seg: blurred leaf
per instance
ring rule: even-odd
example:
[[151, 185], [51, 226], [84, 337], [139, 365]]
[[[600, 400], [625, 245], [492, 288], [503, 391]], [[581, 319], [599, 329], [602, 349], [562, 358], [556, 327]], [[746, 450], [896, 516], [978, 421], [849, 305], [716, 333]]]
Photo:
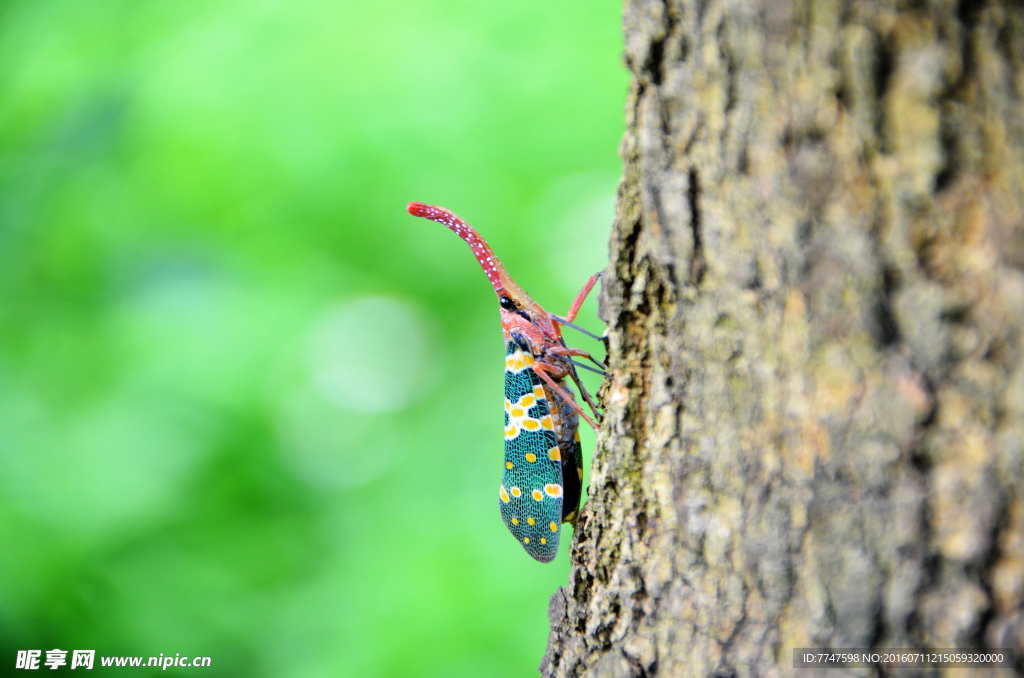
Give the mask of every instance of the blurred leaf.
[[[622, 66], [618, 3], [335, 2], [98, 0], [83, 3], [8, 2], [0, 13], [0, 540], [0, 656], [7, 663], [18, 649], [94, 648], [98, 655], [209, 655], [214, 676], [519, 676], [535, 671], [547, 640], [547, 599], [567, 578], [567, 558], [539, 566], [506, 534], [496, 510], [501, 456], [501, 341], [494, 295], [464, 243], [444, 228], [409, 217], [403, 207], [410, 199], [443, 204], [473, 222], [532, 296], [551, 309], [564, 310], [588, 273], [604, 264], [627, 78]], [[592, 300], [585, 309], [585, 325], [598, 330]]]

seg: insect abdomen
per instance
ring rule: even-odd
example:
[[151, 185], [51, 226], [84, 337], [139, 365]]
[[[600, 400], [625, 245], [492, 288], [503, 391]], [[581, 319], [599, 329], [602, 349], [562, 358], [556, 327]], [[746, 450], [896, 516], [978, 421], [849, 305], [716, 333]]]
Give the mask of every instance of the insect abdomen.
[[[582, 449], [578, 429], [579, 416], [573, 407], [556, 392], [545, 387], [545, 391], [549, 404], [552, 408], [555, 432], [561, 454], [562, 474], [564, 493], [562, 508], [562, 521], [571, 524], [575, 529], [581, 496], [583, 468]], [[573, 395], [568, 385], [564, 385], [566, 392]]]

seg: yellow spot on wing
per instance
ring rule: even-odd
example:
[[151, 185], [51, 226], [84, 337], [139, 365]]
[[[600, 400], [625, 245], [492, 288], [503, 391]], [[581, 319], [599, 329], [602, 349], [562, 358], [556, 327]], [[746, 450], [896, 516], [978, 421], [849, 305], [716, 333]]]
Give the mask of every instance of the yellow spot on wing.
[[513, 497], [517, 497], [521, 496], [521, 491], [519, 487], [513, 486], [511, 489], [511, 493]]
[[524, 416], [525, 412], [523, 409], [516, 407], [511, 410], [511, 415], [516, 418], [520, 418]]
[[[562, 489], [561, 485], [552, 483], [553, 484], [546, 484], [544, 490], [548, 495], [556, 498], [562, 496]], [[539, 492], [535, 490], [534, 493], [536, 494]]]
[[557, 530], [557, 524], [553, 521], [549, 523], [549, 526], [552, 532], [556, 532]]
[[518, 525], [519, 523], [518, 519], [514, 517], [513, 516], [512, 521], [513, 525]]
[[[536, 457], [537, 456], [532, 453], [528, 453], [524, 456], [528, 462], [532, 463], [536, 461]], [[508, 467], [511, 468], [511, 466]]]
[[546, 539], [542, 537], [541, 539], [541, 543], [544, 544], [546, 544]]
[[524, 543], [527, 544], [531, 543], [530, 542], [529, 536], [524, 538]]
[[535, 519], [532, 517], [528, 517], [528, 524], [530, 525], [534, 525], [535, 523]]
[[539, 399], [546, 398], [544, 390], [542, 386], [538, 385], [533, 388], [534, 395]]
[[536, 398], [530, 394], [524, 396], [521, 400], [521, 404], [525, 407], [530, 407], [536, 402]]
[[507, 461], [506, 464], [506, 468], [510, 470], [512, 469], [514, 465], [513, 464], [511, 461]]
[[532, 491], [532, 496], [536, 501], [540, 501], [543, 499], [543, 495], [540, 490], [536, 489]]
[[549, 430], [553, 429], [553, 423], [550, 415], [541, 419], [541, 424], [544, 428]]
[[554, 461], [560, 461], [560, 451], [558, 447], [554, 447], [548, 450], [548, 454], [549, 458]]
[[505, 503], [509, 503], [509, 497], [503, 485], [500, 488], [500, 496], [501, 500]]
[[540, 426], [540, 425], [536, 420], [532, 419], [527, 419], [522, 422], [522, 427], [527, 429], [531, 431], [537, 430]]

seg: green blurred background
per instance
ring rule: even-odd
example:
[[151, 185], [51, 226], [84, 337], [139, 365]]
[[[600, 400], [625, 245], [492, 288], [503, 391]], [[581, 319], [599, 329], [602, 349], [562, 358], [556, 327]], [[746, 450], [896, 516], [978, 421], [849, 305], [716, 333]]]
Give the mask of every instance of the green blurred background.
[[[479, 228], [523, 288], [550, 310], [563, 313], [588, 275], [605, 266], [628, 76], [621, 62], [620, 5], [617, 1], [488, 3], [397, 0], [373, 3], [257, 0], [64, 2], [35, 0], [0, 4], [0, 675], [11, 673], [17, 649], [95, 649], [98, 655], [207, 654], [211, 676], [533, 676], [546, 646], [548, 597], [568, 580], [568, 526], [554, 564], [538, 565], [505, 531], [497, 507], [502, 455], [502, 347], [496, 298], [466, 245], [444, 227], [405, 214], [410, 199], [448, 206]], [[599, 333], [594, 294], [580, 321]], [[594, 434], [583, 430], [588, 469]], [[602, 352], [582, 336], [575, 343]]]

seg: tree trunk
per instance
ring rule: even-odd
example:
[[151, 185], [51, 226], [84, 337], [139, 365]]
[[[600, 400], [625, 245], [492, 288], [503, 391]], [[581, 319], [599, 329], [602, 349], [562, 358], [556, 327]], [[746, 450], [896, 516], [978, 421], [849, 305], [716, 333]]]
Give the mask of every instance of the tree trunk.
[[570, 583], [551, 598], [551, 640], [540, 670], [546, 676], [733, 676], [793, 674], [794, 647], [1017, 648], [1017, 673], [1024, 639], [1024, 60], [1024, 6], [1015, 0], [870, 2], [829, 0], [630, 0], [625, 11], [626, 61], [633, 73], [622, 152], [625, 164], [602, 297], [602, 316], [610, 326], [610, 378], [602, 392], [607, 411], [593, 462], [589, 499], [573, 541]]

